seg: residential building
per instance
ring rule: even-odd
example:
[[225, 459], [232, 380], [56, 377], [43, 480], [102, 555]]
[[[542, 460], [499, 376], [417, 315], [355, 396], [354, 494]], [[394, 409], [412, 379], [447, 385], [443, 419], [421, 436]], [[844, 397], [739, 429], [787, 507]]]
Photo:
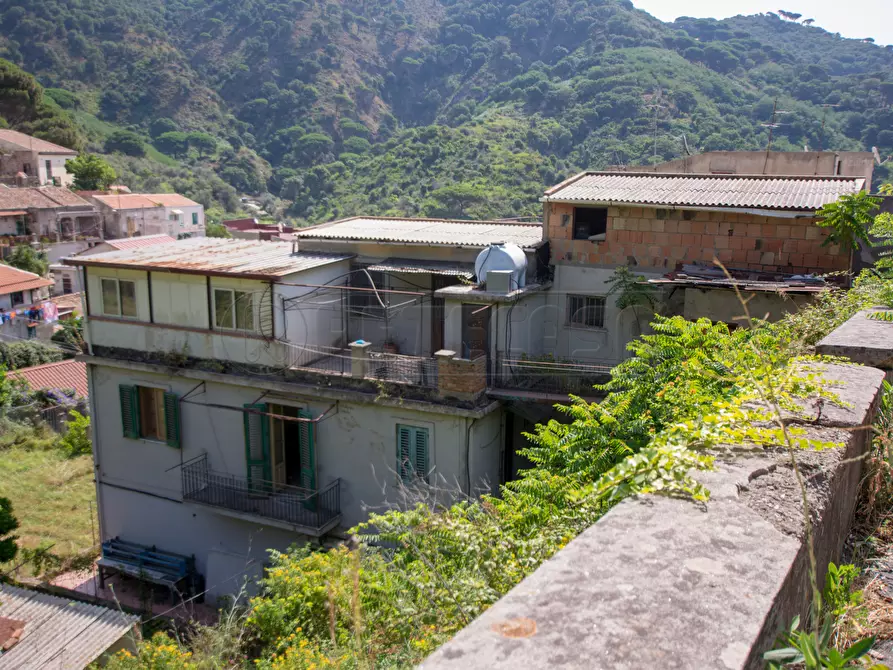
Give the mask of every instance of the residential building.
[[10, 184], [71, 186], [75, 178], [65, 168], [66, 161], [77, 157], [77, 151], [10, 129], [0, 129], [0, 181]]
[[15, 241], [31, 241], [35, 236], [55, 242], [100, 235], [100, 220], [96, 207], [66, 188], [53, 186], [29, 187], [14, 187], [0, 186], [0, 245], [11, 238], [23, 238]]
[[114, 239], [130, 237], [164, 234], [178, 239], [192, 237], [203, 237], [205, 233], [205, 216], [203, 206], [181, 195], [175, 194], [119, 194], [95, 195], [90, 197], [102, 214], [104, 237]]
[[[138, 248], [160, 244], [166, 244], [176, 241], [172, 236], [162, 234], [129, 238], [98, 240], [88, 243], [84, 243], [84, 248], [79, 250], [75, 253], [65, 255], [80, 256]], [[54, 281], [53, 294], [57, 296], [80, 292], [84, 289], [80, 284], [80, 277], [76, 268], [63, 264], [60, 257], [57, 262], [50, 264], [50, 270]]]
[[[805, 300], [826, 287], [806, 274], [848, 269], [851, 254], [833, 246], [821, 247], [827, 232], [815, 225], [816, 208], [865, 187], [864, 177], [754, 177], [585, 172], [545, 192], [543, 223], [354, 217], [295, 231], [292, 242], [198, 239], [68, 258], [65, 263], [79, 269], [86, 296], [87, 365], [94, 419], [94, 452], [102, 538], [120, 537], [194, 557], [214, 596], [238, 589], [238, 576], [259, 571], [266, 550], [308, 540], [344, 537], [342, 531], [399, 498], [398, 484], [439, 484], [427, 493], [444, 502], [511, 479], [524, 460], [517, 456], [533, 423], [550, 418], [568, 392], [595, 398], [592, 384], [625, 355], [625, 344], [647, 327], [651, 309], [618, 310], [609, 288], [617, 267], [631, 267], [653, 282], [668, 312], [735, 322], [733, 285], [764, 296], [753, 303], [776, 316], [789, 308], [788, 297]], [[734, 279], [710, 275], [714, 256], [730, 266]]]
[[53, 282], [36, 274], [18, 269], [4, 264], [0, 264], [0, 307], [7, 312], [32, 305], [46, 299], [49, 294], [48, 288]]
[[279, 239], [283, 236], [288, 236], [296, 230], [293, 227], [276, 224], [260, 224], [256, 218], [249, 218], [247, 219], [242, 219], [222, 221], [222, 225], [227, 229], [234, 238], [241, 239], [250, 239], [267, 240]]
[[[309, 236], [295, 243], [199, 239], [65, 259], [65, 263], [80, 268], [86, 296], [85, 332], [90, 354], [86, 358], [92, 410], [101, 539], [117, 537], [193, 556], [214, 597], [237, 590], [244, 573], [257, 574], [268, 549], [335, 535], [367, 517], [368, 511], [397, 500], [397, 482], [423, 479], [469, 495], [502, 479], [502, 413], [500, 404], [485, 397], [485, 317], [475, 313], [470, 328], [462, 323], [462, 303], [455, 317], [445, 311], [446, 298], [431, 297], [438, 285], [464, 290], [460, 277], [470, 275], [474, 258], [492, 242], [517, 240], [533, 255], [542, 242], [541, 226], [467, 222], [380, 222], [391, 227], [390, 243], [377, 247], [355, 234], [368, 228], [368, 220], [355, 220], [312, 229], [318, 245], [341, 251], [312, 250]], [[443, 348], [442, 341], [469, 352], [466, 360]], [[408, 246], [418, 258], [405, 258]], [[439, 301], [432, 311], [421, 306]]]

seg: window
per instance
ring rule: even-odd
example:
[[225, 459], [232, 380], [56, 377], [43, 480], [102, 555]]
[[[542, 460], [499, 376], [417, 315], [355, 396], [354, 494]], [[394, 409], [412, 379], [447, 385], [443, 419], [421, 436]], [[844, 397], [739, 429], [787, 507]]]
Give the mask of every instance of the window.
[[348, 285], [352, 288], [364, 289], [368, 290], [349, 290], [348, 299], [349, 311], [354, 312], [359, 312], [362, 316], [384, 318], [384, 308], [381, 303], [388, 304], [385, 294], [377, 293], [370, 289], [386, 290], [386, 279], [384, 273], [380, 271], [363, 271], [362, 269], [351, 274]]
[[180, 431], [179, 398], [176, 394], [158, 388], [121, 385], [119, 389], [123, 431], [124, 437], [132, 439], [145, 439], [163, 442], [172, 447], [179, 448], [181, 444]]
[[10, 294], [11, 306], [14, 307], [18, 305], [24, 304], [25, 300], [24, 299], [24, 293], [20, 291], [18, 292], [14, 292]]
[[573, 240], [588, 240], [598, 235], [605, 235], [607, 230], [607, 208], [576, 207], [574, 211]]
[[137, 313], [135, 282], [102, 277], [101, 282], [102, 313], [105, 315], [137, 318]]
[[590, 328], [604, 328], [604, 324], [606, 300], [604, 297], [584, 296], [580, 296], [570, 295], [567, 300], [567, 319], [568, 325], [585, 327]]
[[253, 295], [251, 293], [227, 289], [214, 288], [214, 306], [215, 324], [217, 328], [253, 331], [255, 327], [254, 320]]
[[63, 294], [69, 294], [73, 292], [72, 278], [69, 274], [64, 274], [62, 278], [62, 284]]
[[193, 212], [191, 216], [192, 218], [192, 225], [194, 226], [198, 226], [199, 224], [199, 217], [197, 212]]
[[427, 482], [429, 471], [429, 430], [425, 428], [397, 424], [397, 471], [401, 480], [405, 484], [409, 484], [418, 479]]
[[48, 159], [45, 161], [45, 165], [47, 180], [51, 181], [53, 177], [52, 170], [52, 161]]

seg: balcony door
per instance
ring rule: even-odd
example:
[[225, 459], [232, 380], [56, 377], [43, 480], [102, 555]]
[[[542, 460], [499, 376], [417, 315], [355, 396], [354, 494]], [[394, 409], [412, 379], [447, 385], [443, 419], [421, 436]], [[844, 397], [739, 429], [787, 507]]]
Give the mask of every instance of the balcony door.
[[315, 491], [316, 487], [316, 463], [313, 439], [313, 424], [306, 421], [292, 421], [282, 417], [309, 419], [309, 413], [296, 407], [284, 405], [270, 405], [270, 413], [277, 416], [270, 416], [270, 433], [271, 439], [270, 460], [270, 470], [274, 486], [278, 489], [284, 486], [293, 486]]
[[473, 360], [489, 354], [490, 316], [491, 311], [489, 305], [471, 304], [462, 304], [462, 348], [461, 357]]

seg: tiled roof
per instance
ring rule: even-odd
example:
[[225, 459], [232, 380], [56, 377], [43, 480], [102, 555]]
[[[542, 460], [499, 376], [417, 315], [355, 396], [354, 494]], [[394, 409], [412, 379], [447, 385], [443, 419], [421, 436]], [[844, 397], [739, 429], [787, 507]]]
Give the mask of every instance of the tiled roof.
[[163, 234], [155, 234], [157, 235], [140, 236], [128, 238], [116, 239], [108, 239], [103, 242], [117, 251], [123, 250], [132, 249], [176, 242], [176, 238]]
[[377, 217], [354, 217], [296, 231], [295, 235], [306, 239], [352, 241], [370, 241], [384, 243], [410, 243], [464, 247], [484, 247], [497, 242], [513, 243], [525, 249], [542, 245], [542, 228], [540, 223], [521, 223], [497, 221], [480, 221], [433, 219], [404, 219]]
[[51, 209], [63, 207], [76, 207], [89, 208], [90, 204], [65, 187], [42, 186], [40, 187], [0, 187], [0, 211], [31, 209]]
[[211, 238], [192, 238], [171, 243], [133, 249], [66, 258], [62, 261], [68, 265], [77, 265], [154, 270], [166, 270], [183, 273], [217, 275], [230, 275], [267, 280], [349, 259], [352, 255], [303, 252], [292, 253], [292, 244], [288, 242], [265, 242], [250, 240]]
[[36, 151], [41, 153], [77, 155], [77, 151], [16, 131], [8, 129], [0, 129], [0, 142], [4, 142], [16, 146], [21, 150], [30, 151]]
[[184, 196], [177, 194], [114, 194], [110, 195], [92, 195], [95, 200], [115, 210], [139, 209], [163, 207], [195, 207], [200, 205]]
[[49, 389], [74, 389], [78, 396], [86, 398], [89, 394], [87, 381], [86, 364], [72, 359], [27, 368], [23, 368], [7, 373], [10, 377], [24, 380], [32, 390]]
[[62, 670], [80, 669], [89, 666], [129, 633], [139, 621], [139, 617], [108, 608], [19, 588], [0, 583], [0, 617], [24, 622], [24, 631], [20, 640], [1, 656], [0, 667], [10, 670], [35, 670], [52, 668]]
[[546, 191], [543, 201], [570, 202], [587, 202], [603, 204], [640, 204], [661, 206], [774, 209], [781, 210], [814, 211], [844, 195], [853, 194], [863, 189], [866, 180], [853, 177], [802, 177], [634, 173], [589, 172], [578, 175]]
[[50, 298], [50, 300], [56, 304], [61, 314], [76, 311], [80, 312], [82, 308], [81, 292], [76, 293], [72, 293]]
[[53, 281], [43, 278], [36, 274], [17, 269], [8, 265], [0, 263], [0, 295], [4, 295], [16, 292], [44, 287], [53, 285]]

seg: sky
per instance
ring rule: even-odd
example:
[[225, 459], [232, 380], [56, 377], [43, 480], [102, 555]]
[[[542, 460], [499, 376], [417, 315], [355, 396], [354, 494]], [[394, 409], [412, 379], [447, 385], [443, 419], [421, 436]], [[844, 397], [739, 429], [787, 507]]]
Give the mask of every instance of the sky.
[[862, 38], [873, 37], [879, 45], [893, 44], [893, 0], [864, 0], [852, 4], [838, 0], [632, 0], [633, 4], [664, 21], [672, 21], [680, 16], [721, 19], [740, 14], [754, 14], [782, 10], [802, 14], [804, 19], [813, 17], [817, 25], [832, 33], [838, 33], [849, 38]]

